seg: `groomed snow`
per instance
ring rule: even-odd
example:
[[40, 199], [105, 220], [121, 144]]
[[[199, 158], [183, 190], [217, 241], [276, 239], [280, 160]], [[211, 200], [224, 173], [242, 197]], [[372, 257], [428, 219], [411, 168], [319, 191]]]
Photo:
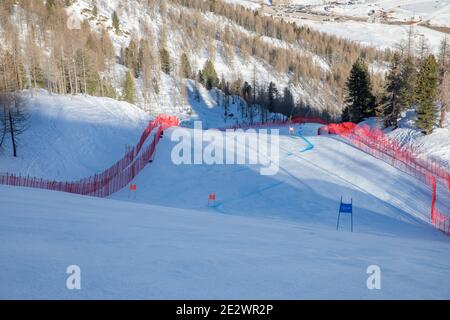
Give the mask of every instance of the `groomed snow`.
[[[304, 141], [287, 135], [286, 128], [282, 128], [280, 172], [274, 176], [260, 176], [258, 166], [173, 165], [170, 156], [174, 143], [169, 140], [174, 129], [168, 130], [158, 146], [155, 159], [134, 181], [137, 185], [137, 199], [128, 199], [128, 190], [123, 190], [107, 200], [40, 190], [0, 186], [0, 258], [0, 299], [56, 299], [299, 299], [303, 298], [356, 299], [450, 299], [450, 284], [448, 276], [450, 241], [430, 225], [428, 216], [431, 194], [429, 189], [413, 178], [333, 137], [315, 136], [319, 125], [310, 124], [301, 127], [302, 132], [316, 147], [307, 153], [299, 153], [304, 147]], [[351, 234], [349, 216], [342, 216], [340, 231], [336, 231], [337, 212], [341, 195], [345, 201], [353, 198], [355, 232]], [[81, 269], [81, 291], [66, 290], [66, 267], [77, 264]], [[371, 265], [378, 265], [382, 272], [382, 289], [373, 291], [366, 289], [367, 269]], [[216, 207], [207, 207], [207, 195], [217, 192], [218, 202]], [[438, 202], [448, 213], [448, 204]]]
[[[414, 236], [404, 236], [344, 231], [336, 232], [332, 226], [250, 217], [232, 216], [213, 211], [195, 211], [100, 199], [36, 190], [0, 186], [0, 257], [0, 299], [252, 299], [309, 299], [314, 298], [353, 299], [450, 299], [450, 283], [448, 277], [450, 243], [446, 237], [426, 227], [402, 223], [413, 232]], [[69, 291], [66, 287], [66, 267], [77, 264], [81, 269], [81, 290]], [[366, 286], [368, 265], [380, 265], [382, 274], [382, 290], [368, 290]]]
[[[302, 132], [315, 146], [314, 150], [304, 153], [299, 152], [306, 145], [300, 138], [287, 136], [287, 128], [281, 128], [280, 145], [280, 169], [276, 176], [260, 176], [259, 166], [227, 165], [174, 165], [170, 155], [177, 142], [170, 142], [170, 129], [166, 139], [160, 142], [155, 162], [144, 170], [135, 180], [139, 188], [137, 201], [165, 206], [200, 210], [204, 208], [209, 194], [216, 192], [218, 196], [218, 206], [214, 211], [229, 214], [273, 217], [277, 219], [291, 219], [326, 225], [331, 229], [336, 221], [336, 210], [341, 196], [348, 201], [352, 198], [359, 209], [357, 229], [362, 232], [390, 233], [397, 235], [412, 230], [403, 226], [405, 221], [413, 225], [428, 225], [431, 202], [431, 189], [414, 178], [332, 136], [316, 136], [319, 125], [311, 124], [301, 127]], [[123, 190], [111, 197], [115, 199], [127, 200], [129, 191]], [[450, 212], [450, 203], [441, 202], [438, 198], [438, 204], [442, 212]], [[240, 144], [239, 151], [245, 147]]]

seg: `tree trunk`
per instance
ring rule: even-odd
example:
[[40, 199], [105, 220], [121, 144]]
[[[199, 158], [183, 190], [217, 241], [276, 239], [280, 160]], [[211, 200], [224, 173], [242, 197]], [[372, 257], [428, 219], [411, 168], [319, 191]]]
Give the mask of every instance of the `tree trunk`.
[[[7, 123], [5, 118], [4, 118], [2, 122], [3, 122], [3, 130], [2, 137], [0, 141], [0, 146], [2, 146], [6, 135], [7, 133]], [[5, 117], [6, 110], [6, 108], [4, 105], [3, 110], [4, 108], [3, 117]]]
[[84, 94], [87, 95], [87, 88], [86, 75], [85, 60], [84, 56], [84, 52], [82, 52], [82, 63], [83, 73], [84, 89]]
[[440, 128], [444, 128], [446, 120], [448, 108], [448, 105], [444, 104], [441, 107], [441, 111], [439, 125]]
[[12, 119], [11, 111], [9, 108], [8, 113], [8, 117], [10, 129], [12, 145], [13, 145], [13, 156], [16, 157], [17, 157], [17, 153], [15, 137], [14, 132], [13, 120]]

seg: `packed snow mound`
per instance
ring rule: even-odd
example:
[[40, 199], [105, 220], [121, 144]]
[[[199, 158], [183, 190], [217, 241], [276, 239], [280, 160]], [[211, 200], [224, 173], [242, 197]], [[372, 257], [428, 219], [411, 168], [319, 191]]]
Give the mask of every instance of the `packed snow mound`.
[[44, 91], [35, 91], [34, 96], [29, 92], [20, 93], [21, 100], [30, 117], [27, 123], [28, 128], [23, 135], [19, 136], [18, 158], [13, 159], [10, 140], [7, 136], [4, 146], [0, 151], [0, 172], [6, 172], [62, 181], [81, 179], [102, 171], [110, 166], [123, 157], [127, 146], [134, 146], [151, 118], [148, 114], [134, 106], [124, 102], [120, 102], [112, 99], [78, 95], [72, 96], [51, 95]]
[[[450, 299], [450, 282], [448, 273], [450, 241], [444, 235], [422, 228], [415, 238], [341, 231], [319, 225], [254, 217], [231, 216], [212, 211], [196, 211], [86, 197], [46, 191], [0, 186], [0, 257], [0, 291], [0, 299], [292, 299]], [[66, 290], [67, 267], [75, 264], [81, 268], [81, 290]], [[368, 277], [367, 268], [374, 264], [381, 268], [381, 290], [368, 290], [366, 283]]]

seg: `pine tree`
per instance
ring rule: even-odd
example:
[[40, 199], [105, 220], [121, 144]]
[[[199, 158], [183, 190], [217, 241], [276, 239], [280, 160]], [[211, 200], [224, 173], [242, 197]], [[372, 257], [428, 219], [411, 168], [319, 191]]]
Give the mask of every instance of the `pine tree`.
[[1, 141], [2, 143], [8, 133], [9, 133], [11, 138], [11, 143], [13, 150], [13, 156], [16, 157], [18, 156], [18, 144], [19, 136], [23, 134], [27, 128], [26, 124], [29, 118], [29, 115], [26, 111], [21, 100], [20, 96], [15, 93], [0, 93], [0, 119], [3, 130]]
[[139, 77], [140, 73], [141, 67], [139, 59], [139, 47], [136, 39], [132, 38], [130, 42], [128, 47], [124, 49], [123, 55], [124, 53], [123, 61], [125, 66], [134, 71], [134, 75], [136, 78]]
[[380, 107], [381, 109], [381, 114], [378, 114], [383, 120], [386, 127], [392, 126], [393, 128], [397, 128], [397, 121], [401, 110], [400, 105], [401, 91], [403, 87], [401, 69], [401, 57], [399, 53], [395, 53], [392, 60], [390, 70], [386, 80], [385, 93], [386, 94], [383, 102]]
[[123, 88], [123, 92], [122, 99], [127, 102], [133, 104], [135, 103], [135, 97], [136, 93], [135, 88], [135, 83], [134, 78], [131, 72], [129, 70], [126, 74], [124, 83]]
[[412, 56], [407, 56], [401, 63], [401, 75], [402, 89], [401, 89], [399, 102], [400, 112], [405, 110], [413, 105], [415, 101], [414, 93], [415, 81], [417, 74], [416, 67], [413, 60]]
[[160, 50], [160, 54], [161, 68], [164, 73], [169, 74], [170, 74], [171, 69], [170, 58], [169, 52], [164, 48]]
[[98, 9], [97, 5], [94, 5], [92, 11], [93, 16], [96, 17], [98, 16]]
[[230, 98], [231, 93], [230, 84], [229, 82], [225, 82], [223, 89], [225, 95], [224, 108], [224, 115], [225, 119], [229, 116]]
[[47, 0], [46, 3], [46, 7], [49, 12], [52, 11], [52, 10], [55, 6], [55, 0]]
[[98, 72], [95, 70], [88, 51], [86, 48], [77, 50], [75, 59], [78, 66], [79, 66], [78, 70], [80, 71], [79, 78], [81, 82], [80, 85], [81, 90], [84, 94], [93, 95], [100, 95], [100, 78]]
[[285, 115], [287, 115], [290, 117], [293, 115], [295, 107], [295, 103], [294, 98], [291, 91], [289, 87], [285, 87], [285, 89], [283, 91], [282, 108], [281, 112]]
[[269, 112], [274, 112], [276, 108], [276, 101], [278, 98], [278, 91], [275, 84], [276, 83], [270, 82], [268, 90], [268, 108]]
[[117, 35], [119, 35], [121, 31], [120, 28], [120, 21], [119, 19], [116, 11], [114, 11], [112, 15], [112, 24], [114, 28]]
[[192, 72], [190, 63], [186, 53], [183, 53], [181, 57], [181, 76], [184, 78], [191, 78], [192, 76]]
[[342, 117], [342, 121], [351, 121], [357, 123], [368, 117], [375, 116], [375, 98], [371, 91], [371, 84], [370, 77], [367, 65], [361, 57], [352, 66], [351, 72], [346, 84], [348, 93], [346, 101], [346, 107], [343, 112]]
[[218, 79], [216, 71], [213, 64], [209, 59], [205, 63], [202, 73], [204, 81], [204, 83], [207, 89], [210, 90], [214, 87], [218, 85]]
[[417, 118], [416, 123], [417, 127], [421, 129], [423, 133], [428, 134], [433, 133], [433, 128], [438, 119], [436, 103], [438, 88], [438, 65], [434, 56], [431, 54], [422, 63], [416, 83], [415, 93], [417, 105]]

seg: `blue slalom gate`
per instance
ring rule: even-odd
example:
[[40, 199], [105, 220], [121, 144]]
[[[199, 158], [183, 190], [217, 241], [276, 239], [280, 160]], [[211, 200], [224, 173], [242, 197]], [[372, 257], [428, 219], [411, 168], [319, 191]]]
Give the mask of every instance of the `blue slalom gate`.
[[338, 216], [337, 221], [337, 225], [336, 230], [339, 230], [339, 227], [341, 214], [350, 214], [351, 218], [351, 232], [353, 232], [353, 202], [352, 198], [350, 203], [345, 203], [343, 202], [343, 198], [341, 195], [341, 198]]

